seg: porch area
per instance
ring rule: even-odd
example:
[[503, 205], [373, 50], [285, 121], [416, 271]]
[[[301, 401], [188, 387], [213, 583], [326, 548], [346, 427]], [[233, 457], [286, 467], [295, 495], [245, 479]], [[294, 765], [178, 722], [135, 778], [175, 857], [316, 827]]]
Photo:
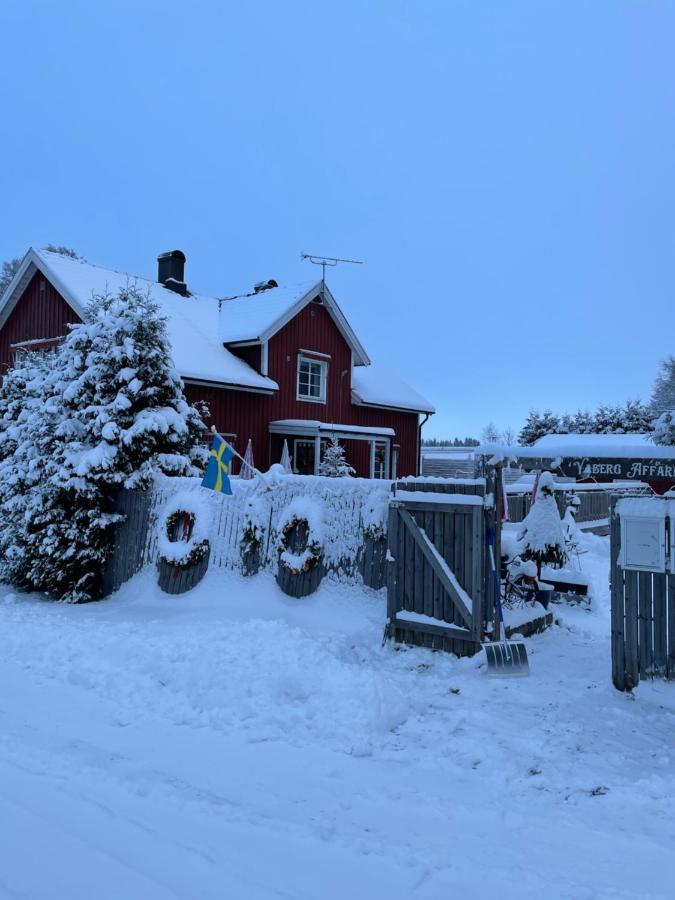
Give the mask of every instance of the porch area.
[[275, 420], [269, 423], [270, 447], [270, 459], [275, 462], [279, 461], [286, 439], [294, 474], [319, 475], [319, 467], [325, 448], [333, 437], [337, 438], [344, 447], [347, 461], [354, 469], [358, 477], [382, 479], [394, 479], [397, 475], [398, 447], [394, 428], [378, 428], [355, 425], [328, 423], [312, 420]]

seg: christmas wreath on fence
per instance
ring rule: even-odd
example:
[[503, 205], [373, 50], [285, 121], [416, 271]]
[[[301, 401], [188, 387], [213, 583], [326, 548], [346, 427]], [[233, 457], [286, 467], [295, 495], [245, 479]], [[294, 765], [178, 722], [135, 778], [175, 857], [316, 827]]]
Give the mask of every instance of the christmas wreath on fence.
[[183, 568], [196, 564], [209, 553], [209, 541], [207, 535], [208, 512], [201, 501], [194, 493], [182, 493], [169, 500], [160, 516], [158, 526], [158, 545], [160, 558], [172, 565]]
[[[323, 549], [323, 519], [321, 507], [316, 501], [306, 497], [297, 497], [282, 511], [277, 526], [279, 537], [277, 548], [280, 553], [279, 564], [287, 569], [293, 575], [310, 572], [317, 564], [321, 557]], [[288, 545], [290, 535], [299, 526], [303, 526], [307, 533], [306, 548], [301, 552], [293, 552]]]
[[269, 507], [265, 507], [260, 498], [253, 498], [247, 501], [243, 517], [243, 529], [240, 541], [240, 548], [243, 556], [252, 555], [260, 552], [264, 541], [266, 529], [266, 523], [269, 524]]

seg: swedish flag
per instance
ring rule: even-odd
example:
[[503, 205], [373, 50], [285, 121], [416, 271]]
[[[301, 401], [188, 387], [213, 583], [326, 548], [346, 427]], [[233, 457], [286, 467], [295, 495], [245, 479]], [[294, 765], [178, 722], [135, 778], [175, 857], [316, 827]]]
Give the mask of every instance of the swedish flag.
[[229, 478], [230, 468], [230, 463], [235, 454], [231, 447], [221, 436], [215, 435], [211, 446], [207, 468], [202, 481], [202, 486], [225, 494], [232, 494]]

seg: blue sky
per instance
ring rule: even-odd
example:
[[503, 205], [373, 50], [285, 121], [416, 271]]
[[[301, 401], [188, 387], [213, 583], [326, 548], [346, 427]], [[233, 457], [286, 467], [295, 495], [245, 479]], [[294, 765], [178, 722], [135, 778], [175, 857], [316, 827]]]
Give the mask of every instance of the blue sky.
[[71, 245], [91, 261], [152, 276], [158, 252], [178, 247], [188, 256], [187, 279], [197, 290], [225, 294], [271, 276], [290, 283], [311, 276], [301, 250], [366, 260], [364, 265], [331, 271], [329, 283], [372, 357], [396, 370], [436, 404], [438, 412], [427, 428], [428, 436], [478, 435], [488, 420], [517, 429], [531, 406], [566, 411], [648, 395], [660, 357], [675, 350], [675, 318], [672, 301], [675, 257], [675, 4], [666, 2], [608, 0], [381, 2], [106, 2], [3, 0], [0, 12], [3, 153], [0, 168], [0, 260], [51, 241]]

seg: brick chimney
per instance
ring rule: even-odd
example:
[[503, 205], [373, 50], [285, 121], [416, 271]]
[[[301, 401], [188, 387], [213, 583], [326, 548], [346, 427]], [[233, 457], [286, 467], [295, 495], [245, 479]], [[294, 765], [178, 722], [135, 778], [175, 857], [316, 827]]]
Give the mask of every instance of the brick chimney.
[[162, 284], [167, 288], [176, 292], [184, 296], [190, 296], [184, 278], [184, 270], [186, 258], [183, 252], [179, 250], [174, 250], [163, 253], [158, 256], [158, 282]]

